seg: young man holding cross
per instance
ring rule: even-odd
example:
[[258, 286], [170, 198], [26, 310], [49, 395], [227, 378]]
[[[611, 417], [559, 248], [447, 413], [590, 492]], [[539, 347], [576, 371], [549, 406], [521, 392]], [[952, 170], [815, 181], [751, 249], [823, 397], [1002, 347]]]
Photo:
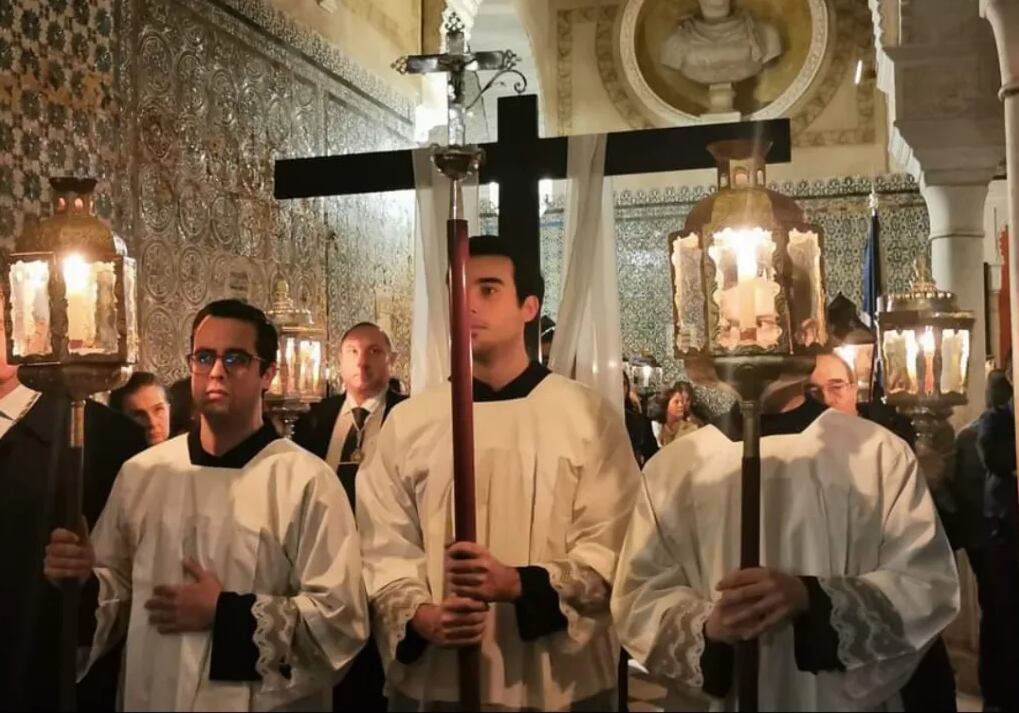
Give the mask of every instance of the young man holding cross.
[[362, 586], [358, 541], [350, 506], [334, 473], [318, 458], [279, 436], [263, 419], [263, 395], [276, 372], [277, 330], [259, 309], [237, 300], [221, 300], [207, 305], [196, 315], [191, 332], [191, 388], [199, 419], [192, 432], [159, 444], [127, 462], [119, 473], [106, 507], [90, 537], [56, 529], [47, 548], [44, 573], [52, 580], [76, 578], [85, 582], [83, 601], [94, 629], [90, 660], [127, 635], [121, 702], [124, 710], [330, 710], [332, 687], [368, 638], [367, 608]]
[[434, 388], [396, 407], [380, 433], [377, 448], [359, 474], [357, 513], [367, 587], [374, 614], [375, 633], [386, 667], [391, 710], [448, 709], [457, 706], [457, 647], [481, 644], [480, 684], [482, 705], [508, 710], [614, 710], [618, 652], [608, 617], [609, 585], [640, 478], [621, 417], [612, 405], [587, 388], [529, 361], [524, 345], [524, 325], [538, 317], [544, 287], [541, 275], [521, 261], [508, 240], [484, 236], [471, 239], [467, 278], [474, 371], [477, 543], [452, 543], [452, 434], [449, 386]]

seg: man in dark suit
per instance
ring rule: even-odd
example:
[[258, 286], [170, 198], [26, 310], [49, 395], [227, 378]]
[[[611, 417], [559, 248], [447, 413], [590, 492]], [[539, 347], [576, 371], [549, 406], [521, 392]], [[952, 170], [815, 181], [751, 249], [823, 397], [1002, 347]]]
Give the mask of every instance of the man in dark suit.
[[[335, 470], [350, 500], [351, 508], [355, 507], [355, 488], [357, 472], [390, 410], [406, 397], [390, 389], [390, 373], [393, 357], [392, 345], [387, 335], [375, 323], [363, 322], [353, 326], [342, 335], [340, 342], [340, 377], [344, 387], [344, 393], [319, 402], [295, 424], [293, 439], [298, 444], [322, 458]], [[387, 707], [383, 694], [384, 674], [380, 657], [373, 641], [369, 640], [342, 682], [334, 689], [333, 704], [334, 711], [385, 711]]]
[[[68, 467], [69, 402], [59, 396], [35, 393], [19, 382], [16, 368], [7, 364], [3, 346], [3, 326], [0, 320], [0, 488], [0, 545], [4, 550], [5, 569], [0, 590], [0, 688], [0, 710], [56, 710], [60, 676], [57, 668], [60, 625], [60, 592], [44, 579], [41, 567], [49, 531], [58, 524], [60, 493]], [[142, 429], [126, 417], [90, 400], [86, 405], [83, 510], [88, 525], [95, 524], [122, 464], [147, 446]], [[120, 651], [113, 651], [78, 686], [78, 710], [112, 710], [115, 700]]]

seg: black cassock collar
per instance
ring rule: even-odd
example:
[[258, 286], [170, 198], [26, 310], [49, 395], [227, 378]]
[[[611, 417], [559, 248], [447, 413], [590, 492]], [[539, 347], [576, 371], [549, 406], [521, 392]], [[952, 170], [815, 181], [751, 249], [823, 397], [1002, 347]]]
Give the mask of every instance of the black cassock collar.
[[473, 398], [475, 402], [486, 402], [510, 400], [527, 397], [541, 381], [551, 373], [546, 367], [537, 362], [530, 362], [526, 369], [517, 377], [501, 389], [495, 390], [487, 384], [477, 379], [473, 380]]
[[192, 465], [210, 467], [239, 469], [243, 468], [269, 444], [280, 437], [276, 431], [270, 423], [265, 422], [261, 428], [222, 456], [216, 456], [208, 453], [202, 448], [200, 438], [200, 426], [196, 426], [188, 435], [188, 446], [189, 458]]
[[[765, 414], [761, 416], [761, 437], [802, 433], [828, 408], [808, 395], [802, 405], [788, 412], [771, 414]], [[742, 442], [742, 416], [738, 405], [712, 423], [733, 442]]]

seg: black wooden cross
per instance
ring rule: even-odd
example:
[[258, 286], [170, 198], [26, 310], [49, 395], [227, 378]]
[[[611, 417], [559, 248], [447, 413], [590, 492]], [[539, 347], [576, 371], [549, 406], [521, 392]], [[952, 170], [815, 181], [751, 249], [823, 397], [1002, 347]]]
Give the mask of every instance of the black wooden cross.
[[[538, 138], [537, 95], [502, 97], [498, 103], [498, 141], [481, 145], [486, 155], [478, 178], [481, 183], [496, 182], [499, 186], [499, 234], [518, 241], [524, 258], [540, 266], [540, 220], [538, 180], [567, 178], [567, 137]], [[769, 163], [789, 162], [791, 155], [791, 136], [788, 118], [726, 124], [702, 124], [662, 129], [619, 132], [607, 134], [605, 176], [614, 176], [709, 168], [716, 163], [705, 147], [718, 140], [752, 138], [771, 143]], [[290, 199], [415, 189], [412, 150], [398, 151], [278, 160], [275, 165], [275, 198]], [[527, 334], [528, 350], [538, 349], [538, 320]]]

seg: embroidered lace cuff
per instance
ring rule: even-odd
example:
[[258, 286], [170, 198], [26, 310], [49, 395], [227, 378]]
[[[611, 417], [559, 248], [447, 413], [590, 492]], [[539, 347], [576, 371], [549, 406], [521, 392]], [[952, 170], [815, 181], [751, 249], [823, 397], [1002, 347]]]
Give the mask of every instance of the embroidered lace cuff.
[[299, 610], [290, 598], [258, 595], [252, 607], [252, 613], [256, 622], [254, 641], [258, 649], [258, 659], [256, 663], [256, 670], [263, 680], [263, 690], [270, 691], [289, 687], [292, 673], [294, 650], [293, 643], [299, 617]]
[[419, 607], [423, 604], [431, 603], [431, 596], [427, 588], [422, 583], [409, 579], [401, 579], [390, 584], [384, 588], [372, 599], [373, 621], [375, 631], [383, 638], [378, 642], [385, 661], [395, 660], [397, 647], [406, 635], [408, 625]]
[[666, 678], [694, 691], [702, 690], [704, 686], [704, 674], [702, 668], [702, 656], [705, 649], [706, 641], [703, 630], [712, 609], [712, 602], [698, 597], [688, 597], [681, 601], [668, 612], [655, 639], [655, 643], [648, 654], [646, 666], [653, 675]]
[[832, 605], [831, 623], [838, 635], [838, 658], [846, 668], [850, 669], [914, 653], [914, 647], [906, 640], [903, 621], [890, 600], [876, 587], [862, 579], [850, 577], [818, 578], [818, 584], [829, 597]]

